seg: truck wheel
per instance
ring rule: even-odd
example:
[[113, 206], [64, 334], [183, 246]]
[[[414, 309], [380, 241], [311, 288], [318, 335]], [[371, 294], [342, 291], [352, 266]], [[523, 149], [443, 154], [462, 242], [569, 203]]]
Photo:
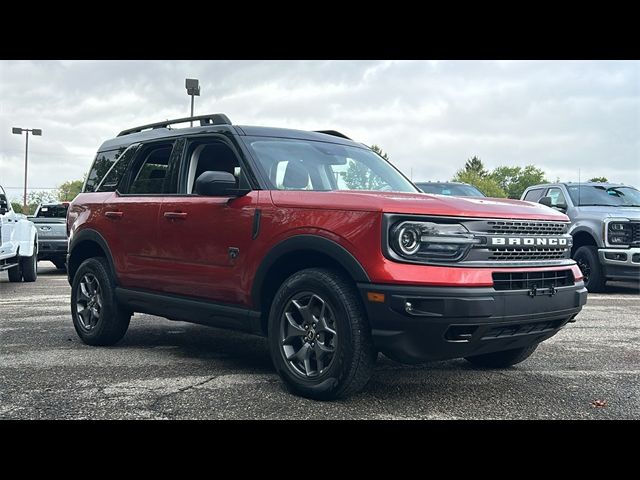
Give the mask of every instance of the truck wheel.
[[118, 306], [115, 296], [115, 284], [109, 273], [109, 268], [105, 259], [101, 257], [94, 257], [86, 260], [82, 263], [76, 272], [72, 283], [71, 302], [71, 311], [75, 330], [83, 342], [90, 345], [113, 345], [123, 337], [127, 330], [130, 322], [131, 314]]
[[505, 368], [519, 363], [531, 356], [538, 346], [538, 343], [530, 346], [516, 349], [502, 351], [474, 356], [465, 357], [466, 360], [475, 365], [487, 368]]
[[58, 270], [65, 271], [66, 271], [66, 264], [64, 260], [60, 259], [54, 259], [56, 260], [52, 260], [52, 262]]
[[29, 257], [23, 257], [20, 262], [21, 264], [22, 276], [25, 282], [35, 282], [37, 278], [37, 246], [34, 250], [33, 255]]
[[593, 246], [583, 246], [578, 248], [573, 256], [573, 258], [578, 265], [584, 277], [585, 286], [589, 292], [602, 292], [605, 290], [606, 278], [604, 277], [598, 255], [597, 248]]
[[12, 282], [20, 282], [22, 281], [22, 277], [21, 262], [19, 261], [18, 265], [7, 270], [8, 274], [9, 281]]
[[299, 271], [288, 278], [280, 287], [275, 297], [271, 309], [268, 324], [270, 352], [276, 370], [292, 393], [313, 399], [328, 400], [345, 397], [362, 389], [371, 377], [377, 353], [373, 345], [365, 312], [357, 293], [351, 282], [332, 269], [312, 268]]

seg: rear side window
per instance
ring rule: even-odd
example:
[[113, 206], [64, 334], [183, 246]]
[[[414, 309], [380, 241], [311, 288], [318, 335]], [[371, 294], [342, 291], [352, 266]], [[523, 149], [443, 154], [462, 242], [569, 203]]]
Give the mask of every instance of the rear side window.
[[68, 205], [64, 204], [54, 205], [43, 206], [39, 209], [37, 217], [52, 218], [66, 218], [67, 213]]
[[124, 152], [125, 148], [123, 146], [122, 148], [108, 151], [98, 152], [88, 176], [83, 189], [83, 192], [95, 192], [107, 173], [109, 173], [114, 163], [120, 156]]
[[177, 184], [169, 174], [169, 166], [172, 149], [173, 144], [161, 144], [163, 145], [150, 146], [143, 149], [137, 157], [141, 160], [136, 162], [137, 165], [134, 168], [131, 185], [128, 194], [169, 194], [177, 192]]
[[538, 202], [543, 195], [544, 189], [533, 189], [529, 191], [528, 191], [523, 199], [523, 200], [533, 202]]

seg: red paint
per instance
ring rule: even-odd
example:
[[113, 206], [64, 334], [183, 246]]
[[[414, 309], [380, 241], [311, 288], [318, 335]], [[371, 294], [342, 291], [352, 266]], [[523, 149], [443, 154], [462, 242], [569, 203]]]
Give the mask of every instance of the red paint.
[[[122, 286], [209, 299], [215, 301], [252, 307], [251, 290], [255, 273], [268, 252], [278, 243], [294, 235], [309, 234], [323, 236], [340, 244], [358, 260], [374, 283], [415, 285], [482, 287], [492, 286], [492, 272], [514, 269], [427, 266], [393, 262], [382, 255], [381, 228], [382, 213], [397, 213], [464, 217], [567, 221], [566, 215], [533, 203], [502, 199], [447, 197], [418, 194], [352, 192], [276, 191], [254, 191], [245, 196], [233, 199], [217, 197], [185, 196], [121, 196], [116, 193], [91, 193], [79, 195], [71, 204], [68, 217], [68, 227], [73, 235], [85, 228], [95, 229], [106, 239]], [[252, 227], [256, 207], [263, 211], [258, 239], [252, 239]], [[551, 270], [568, 267], [517, 268], [521, 271]], [[237, 248], [241, 254], [234, 260], [229, 253], [229, 247]], [[575, 264], [571, 268], [577, 280], [583, 277]]]

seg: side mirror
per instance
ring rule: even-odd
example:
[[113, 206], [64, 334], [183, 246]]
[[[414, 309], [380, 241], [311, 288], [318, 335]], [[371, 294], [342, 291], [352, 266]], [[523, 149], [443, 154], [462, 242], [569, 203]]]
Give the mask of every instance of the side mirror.
[[8, 211], [8, 203], [4, 200], [0, 200], [0, 214], [6, 214]]
[[546, 196], [541, 198], [539, 198], [541, 199], [537, 202], [548, 207], [552, 207], [552, 201], [551, 197]]
[[566, 203], [559, 203], [554, 207], [563, 212], [567, 212], [566, 211], [568, 207]]
[[221, 196], [236, 197], [246, 195], [249, 191], [236, 188], [236, 180], [235, 176], [228, 172], [218, 171], [206, 171], [197, 178], [195, 185], [195, 193], [202, 196]]

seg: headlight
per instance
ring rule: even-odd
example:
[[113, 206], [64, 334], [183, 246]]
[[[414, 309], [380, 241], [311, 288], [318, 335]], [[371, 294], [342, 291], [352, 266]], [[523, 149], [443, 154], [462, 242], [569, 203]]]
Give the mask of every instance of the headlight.
[[444, 224], [432, 222], [412, 221], [401, 221], [391, 227], [389, 234], [390, 246], [395, 253], [405, 259], [424, 262], [453, 262], [462, 259], [466, 254], [473, 244], [481, 243], [481, 239], [475, 238], [462, 224]]
[[613, 221], [608, 224], [608, 231], [607, 233], [608, 243], [612, 245], [628, 245], [632, 242], [633, 232], [633, 228], [631, 223], [623, 221]]

